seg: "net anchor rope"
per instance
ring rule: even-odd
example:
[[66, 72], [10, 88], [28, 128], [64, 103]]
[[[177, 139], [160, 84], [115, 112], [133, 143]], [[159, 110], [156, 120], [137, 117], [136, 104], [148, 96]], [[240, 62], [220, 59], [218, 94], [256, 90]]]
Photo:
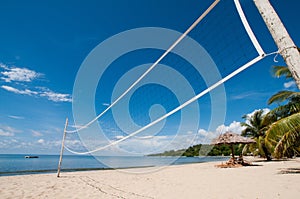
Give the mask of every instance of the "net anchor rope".
[[274, 57], [273, 61], [277, 63], [279, 62], [277, 59], [278, 55], [282, 54], [280, 53], [287, 49], [293, 48], [297, 48], [297, 46], [288, 46], [290, 47], [286, 47], [282, 49], [279, 49], [276, 51], [266, 54], [266, 56], [276, 54]]
[[219, 0], [215, 0], [197, 19], [178, 39], [163, 53], [163, 55], [152, 64], [147, 71], [140, 76], [127, 90], [123, 93], [112, 103], [101, 113], [92, 120], [83, 126], [78, 129], [73, 130], [69, 131], [66, 131], [66, 133], [74, 133], [86, 128], [96, 121], [110, 109], [117, 103], [133, 88], [152, 70], [158, 65], [160, 61], [172, 51], [177, 45], [179, 43], [186, 37], [188, 33], [192, 31], [207, 14], [221, 1]]

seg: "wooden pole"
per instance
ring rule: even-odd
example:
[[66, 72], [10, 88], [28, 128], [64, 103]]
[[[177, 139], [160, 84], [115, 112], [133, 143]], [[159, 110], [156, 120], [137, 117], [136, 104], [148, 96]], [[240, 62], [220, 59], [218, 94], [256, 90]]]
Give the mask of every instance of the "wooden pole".
[[233, 160], [235, 160], [234, 149], [233, 143], [232, 145], [231, 143], [231, 148], [232, 156]]
[[60, 173], [62, 160], [64, 148], [64, 144], [66, 135], [66, 131], [68, 124], [68, 118], [66, 118], [66, 120], [64, 130], [62, 141], [60, 156], [59, 160], [57, 173], [57, 177], [60, 177]]
[[279, 17], [270, 3], [269, 0], [254, 0], [254, 2], [261, 15], [271, 34], [279, 50], [279, 52], [284, 59], [292, 75], [295, 80], [298, 87], [300, 90], [300, 55], [298, 51], [296, 46], [292, 40], [284, 26]]

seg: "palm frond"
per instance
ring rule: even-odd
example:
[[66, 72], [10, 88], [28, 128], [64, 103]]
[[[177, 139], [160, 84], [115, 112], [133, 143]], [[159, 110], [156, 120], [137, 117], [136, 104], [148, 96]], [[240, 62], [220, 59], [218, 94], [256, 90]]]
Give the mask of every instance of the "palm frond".
[[268, 101], [268, 103], [269, 105], [275, 102], [278, 102], [279, 103], [292, 98], [295, 97], [300, 97], [300, 92], [297, 92], [285, 90], [284, 91], [280, 91], [272, 96], [271, 97]]
[[279, 116], [278, 115], [277, 116], [278, 112], [274, 110], [272, 110], [268, 112], [264, 117], [262, 121], [262, 125], [266, 127], [264, 128], [268, 128], [268, 126], [275, 122], [276, 121], [277, 121]]
[[272, 72], [274, 76], [278, 78], [283, 76], [287, 79], [292, 78], [292, 75], [289, 69], [287, 68], [289, 67], [283, 66], [273, 66], [273, 70]]
[[291, 147], [299, 147], [294, 144], [299, 141], [300, 137], [300, 113], [296, 113], [288, 117], [280, 119], [280, 120], [272, 124], [266, 133], [265, 142], [268, 147], [274, 150], [274, 156], [277, 158], [283, 157], [290, 148]]
[[247, 127], [242, 131], [242, 135], [245, 136], [257, 138], [258, 137], [264, 135], [264, 127], [263, 122], [264, 114], [263, 110], [259, 110], [255, 112], [254, 113], [254, 114], [250, 116], [248, 115], [243, 116], [244, 119], [246, 119], [246, 122], [242, 122], [240, 126]]
[[269, 112], [268, 112], [264, 118], [264, 122], [263, 120], [264, 125], [267, 125], [276, 121], [282, 118], [287, 117], [293, 114], [298, 113], [300, 112], [300, 99], [294, 100], [295, 98], [294, 96], [294, 98], [287, 103], [287, 104], [279, 106], [275, 108]]

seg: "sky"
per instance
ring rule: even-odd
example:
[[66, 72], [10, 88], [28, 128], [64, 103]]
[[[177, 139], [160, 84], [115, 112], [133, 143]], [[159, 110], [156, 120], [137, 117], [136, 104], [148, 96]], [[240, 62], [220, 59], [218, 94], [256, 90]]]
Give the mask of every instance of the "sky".
[[[30, 1], [5, 0], [0, 2], [0, 120], [0, 153], [59, 154], [65, 120], [68, 116], [70, 131], [75, 126], [80, 127], [93, 118], [90, 114], [100, 114], [163, 54], [167, 47], [197, 19], [212, 2], [211, 0], [200, 1], [166, 0], [123, 1], [119, 0], [103, 1]], [[77, 133], [67, 136], [66, 145], [75, 150], [85, 151], [84, 144], [89, 150], [120, 139], [146, 125], [170, 111], [200, 92], [216, 81], [257, 56], [256, 52], [246, 35], [232, 4], [220, 3], [189, 35], [190, 39], [183, 40], [166, 58], [161, 61], [156, 70], [144, 79], [118, 104], [99, 119], [96, 125]], [[297, 90], [293, 81], [272, 77], [271, 70], [273, 65], [285, 65], [281, 57], [274, 54], [267, 57], [231, 79], [210, 95], [206, 95], [185, 108], [142, 133], [139, 137], [125, 141], [118, 145], [103, 152], [105, 154], [119, 154], [120, 151], [131, 154], [151, 153], [167, 149], [184, 147], [199, 142], [199, 138], [210, 138], [219, 133], [228, 130], [241, 132], [242, 115], [250, 114], [259, 109], [272, 109], [276, 105], [267, 105], [268, 98], [273, 94], [284, 89]], [[277, 48], [274, 43], [252, 1], [248, 0], [241, 0], [244, 11], [257, 38], [266, 53], [276, 52]], [[298, 0], [281, 1], [270, 0], [296, 45], [300, 43], [300, 28], [296, 17], [300, 4]], [[119, 49], [128, 48], [135, 45], [139, 47], [118, 56], [106, 68], [101, 64], [117, 53]], [[198, 59], [206, 61], [207, 66], [191, 64], [188, 59], [194, 60], [196, 64]], [[94, 55], [96, 63], [93, 69], [88, 68]], [[130, 37], [126, 39], [122, 32], [131, 30]], [[146, 27], [157, 27], [157, 35]], [[107, 40], [108, 44], [101, 54], [98, 53], [104, 45]], [[193, 47], [193, 41], [199, 44], [204, 48]], [[144, 43], [155, 46], [142, 49]], [[92, 87], [94, 92], [86, 94]], [[208, 59], [206, 51], [214, 62]], [[101, 126], [101, 137], [98, 133]], [[185, 59], [178, 55], [186, 55]], [[166, 66], [172, 66], [172, 70]]]

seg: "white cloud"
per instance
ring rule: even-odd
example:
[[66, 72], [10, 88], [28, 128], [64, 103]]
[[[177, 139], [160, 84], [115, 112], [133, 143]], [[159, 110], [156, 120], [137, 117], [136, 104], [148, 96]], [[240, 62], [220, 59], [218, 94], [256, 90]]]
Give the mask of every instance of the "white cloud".
[[17, 93], [15, 94], [30, 95], [37, 95], [38, 93], [39, 92], [28, 90], [30, 89], [20, 90], [16, 88], [14, 88], [10, 86], [3, 85], [0, 87], [10, 92]]
[[0, 68], [3, 68], [5, 70], [9, 70], [9, 68], [5, 65], [1, 63], [0, 64]]
[[72, 102], [72, 99], [70, 95], [68, 94], [66, 94], [56, 93], [48, 89], [47, 91], [33, 91], [28, 89], [22, 90], [10, 86], [4, 85], [3, 85], [0, 87], [10, 92], [12, 92], [18, 94], [34, 96], [41, 97], [46, 97], [48, 100], [56, 102]]
[[117, 140], [122, 139], [125, 137], [121, 135], [117, 135], [119, 136], [115, 136], [116, 141]]
[[261, 115], [265, 115], [270, 112], [270, 109], [269, 108], [266, 108], [262, 109], [257, 109], [252, 112], [247, 114], [248, 117], [252, 117], [253, 116], [255, 112], [262, 110], [263, 110], [263, 114]]
[[45, 142], [45, 140], [43, 139], [39, 139], [37, 142], [40, 144], [44, 144]]
[[9, 126], [0, 125], [0, 136], [5, 136], [10, 137], [15, 135], [15, 133], [18, 133], [22, 131], [13, 128]]
[[212, 140], [221, 134], [222, 134], [228, 131], [239, 134], [243, 131], [245, 127], [242, 127], [240, 123], [241, 122], [234, 121], [227, 126], [223, 124], [219, 126], [213, 131], [208, 131], [204, 129], [199, 129], [198, 132], [198, 136], [194, 143], [195, 144], [210, 144]]
[[68, 127], [76, 129], [82, 129], [89, 128], [83, 125], [76, 125], [72, 124], [74, 125], [71, 124], [69, 125], [68, 126]]
[[[71, 95], [67, 94], [59, 93], [52, 91], [50, 89], [42, 87], [36, 87], [35, 91], [25, 88], [27, 89], [21, 89], [6, 85], [2, 85], [1, 88], [13, 93], [25, 95], [35, 96], [40, 97], [44, 97], [51, 101], [58, 102], [71, 102], [72, 100]], [[43, 75], [43, 74], [34, 71], [26, 68], [10, 67], [0, 63], [0, 68], [6, 70], [0, 73], [0, 78], [6, 82], [8, 83], [13, 82], [30, 82], [39, 77]]]
[[14, 119], [24, 119], [24, 117], [20, 116], [10, 115], [7, 117]]
[[45, 97], [49, 100], [51, 101], [58, 102], [72, 102], [72, 99], [70, 95], [68, 94], [54, 93], [56, 92], [50, 91], [44, 91], [46, 92], [42, 92], [40, 95], [40, 96]]
[[[202, 143], [207, 144], [209, 143], [215, 138], [221, 134], [226, 133], [224, 132], [230, 131], [234, 133], [241, 134], [241, 132], [246, 128], [242, 126], [241, 127], [241, 123], [236, 121], [234, 121], [227, 126], [223, 124], [217, 127], [214, 132], [208, 132], [207, 130], [203, 129], [199, 129], [198, 132], [199, 137], [197, 138], [196, 143]], [[264, 109], [260, 109], [256, 110], [246, 115], [249, 117], [253, 116], [254, 113], [259, 110], [263, 110], [263, 115], [267, 114], [270, 110], [271, 109], [265, 108]]]
[[[99, 154], [104, 153], [112, 155], [142, 155], [149, 154], [158, 153], [169, 150], [177, 150], [189, 147], [195, 143], [196, 132], [187, 131], [186, 133], [182, 133], [175, 135], [164, 135], [146, 136], [142, 136], [132, 137], [125, 140], [117, 144], [107, 148], [105, 151], [100, 151]], [[95, 148], [100, 146], [104, 146], [109, 143], [97, 143]], [[120, 135], [114, 137], [120, 139], [125, 137]]]
[[[85, 147], [81, 141], [81, 140], [74, 138], [76, 139], [71, 139], [65, 140], [65, 146], [70, 149], [74, 151], [81, 152], [85, 152], [89, 150], [85, 148]], [[58, 147], [60, 148], [62, 144], [62, 141], [60, 140], [56, 140], [58, 141], [50, 141], [45, 144], [50, 148], [53, 147]], [[90, 145], [89, 147], [91, 147]]]
[[[133, 137], [125, 141], [118, 144], [117, 147], [119, 150], [130, 154], [132, 155], [139, 154], [139, 155], [144, 154], [148, 154], [159, 151], [169, 150], [170, 148], [168, 149], [164, 148], [167, 146], [172, 142], [172, 137], [174, 136], [151, 136], [147, 138], [145, 137], [136, 137], [138, 138]], [[182, 142], [184, 142], [184, 139], [182, 139]], [[175, 146], [173, 146], [172, 148], [173, 150]]]
[[4, 149], [4, 152], [7, 152], [7, 149], [10, 148], [18, 146], [18, 143], [19, 141], [10, 137], [10, 138], [5, 139], [1, 139], [0, 142], [0, 149]]
[[6, 131], [3, 131], [3, 129], [0, 129], [0, 136], [14, 136], [14, 133]]
[[38, 131], [32, 130], [32, 135], [35, 137], [39, 137], [44, 135]]
[[286, 88], [295, 87], [296, 86], [295, 81], [291, 80], [293, 81], [291, 81], [284, 83], [284, 87]]
[[213, 139], [218, 135], [220, 134], [216, 131], [212, 132], [207, 131], [204, 129], [199, 129], [198, 131], [198, 135], [197, 139], [196, 139], [194, 144], [198, 144], [200, 143], [205, 144], [209, 144], [211, 141]]
[[[142, 155], [161, 152], [168, 150], [187, 148], [188, 146], [192, 145], [194, 136], [195, 138], [195, 132], [194, 135], [190, 135], [186, 134], [182, 135], [177, 135], [164, 136], [166, 135], [158, 136], [142, 136], [132, 137], [123, 141], [123, 142], [113, 145], [97, 152], [92, 154], [97, 155], [115, 155], [119, 156], [126, 155]], [[75, 151], [79, 151], [83, 152], [96, 149], [100, 147], [103, 147], [116, 141], [120, 139], [124, 138], [124, 136], [120, 135], [115, 137], [111, 140], [97, 140], [93, 139], [87, 140], [85, 139], [83, 143], [79, 140], [74, 140], [66, 141], [65, 145], [69, 148]], [[84, 147], [86, 144], [87, 148]]]
[[15, 67], [9, 68], [9, 67], [2, 64], [1, 67], [2, 68], [6, 70], [6, 71], [0, 73], [4, 76], [0, 78], [2, 79], [6, 82], [18, 81], [19, 82], [30, 82], [37, 78], [41, 76], [42, 74], [26, 68], [21, 68]]
[[[38, 148], [43, 150], [47, 149], [51, 149], [50, 150], [61, 148], [58, 146], [61, 146], [61, 141], [55, 140], [48, 141], [44, 139], [38, 139], [38, 140], [34, 142], [30, 142], [24, 143], [24, 144], [32, 146], [34, 149], [34, 147], [38, 147]], [[67, 142], [68, 141], [64, 142], [67, 143]]]
[[237, 100], [251, 97], [256, 96], [262, 93], [254, 92], [247, 92], [245, 93], [241, 93], [232, 97], [232, 99], [236, 99]]
[[[66, 140], [65, 143], [66, 145], [72, 148], [80, 148], [78, 147], [82, 148], [83, 146], [83, 145], [80, 140], [75, 139], [73, 140]], [[57, 141], [58, 143], [56, 144], [60, 146], [62, 144], [61, 141]]]
[[224, 124], [219, 126], [216, 130], [216, 133], [219, 135], [224, 133], [228, 131], [230, 131], [234, 133], [240, 134], [243, 131], [245, 127], [242, 127], [240, 123], [241, 122], [233, 121], [229, 126], [225, 126]]
[[43, 139], [39, 139], [30, 141], [26, 141], [22, 139], [14, 139], [14, 137], [4, 137], [0, 139], [0, 152], [3, 153], [12, 153], [10, 152], [16, 153], [20, 153], [21, 150], [24, 153], [43, 153], [47, 154], [52, 153], [58, 153], [60, 149], [61, 145], [61, 140], [54, 140], [48, 141]]

